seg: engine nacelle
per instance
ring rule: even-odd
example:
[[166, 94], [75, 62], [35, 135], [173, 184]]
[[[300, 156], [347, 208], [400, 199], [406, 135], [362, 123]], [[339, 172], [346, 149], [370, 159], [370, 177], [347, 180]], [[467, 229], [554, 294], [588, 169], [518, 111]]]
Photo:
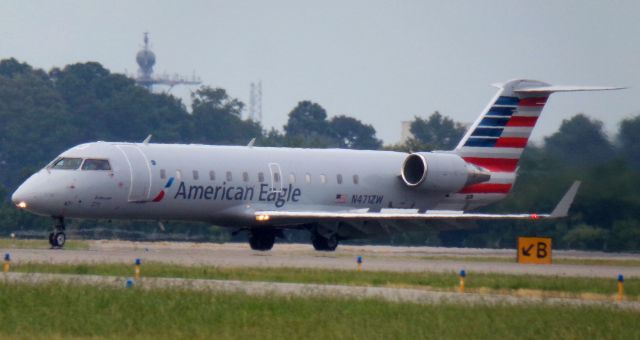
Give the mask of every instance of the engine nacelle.
[[401, 171], [401, 176], [405, 184], [410, 187], [414, 187], [430, 191], [451, 193], [456, 192], [469, 185], [484, 182], [489, 180], [491, 176], [489, 171], [467, 162], [456, 154], [423, 152], [425, 153], [414, 153], [407, 156], [403, 163]]

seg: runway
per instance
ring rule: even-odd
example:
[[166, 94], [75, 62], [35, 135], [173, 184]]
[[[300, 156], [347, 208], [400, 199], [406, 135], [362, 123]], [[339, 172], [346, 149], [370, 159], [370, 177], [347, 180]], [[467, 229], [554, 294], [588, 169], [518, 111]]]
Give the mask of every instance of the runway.
[[[619, 265], [565, 264], [539, 265], [523, 265], [515, 263], [515, 250], [503, 249], [441, 248], [433, 247], [350, 246], [340, 246], [336, 252], [316, 252], [310, 245], [298, 244], [277, 244], [272, 251], [264, 252], [252, 251], [248, 245], [236, 243], [220, 244], [204, 243], [154, 242], [92, 241], [89, 250], [13, 249], [2, 249], [3, 253], [10, 251], [13, 263], [17, 264], [29, 262], [52, 263], [132, 263], [138, 257], [144, 262], [169, 263], [190, 266], [200, 265], [224, 267], [282, 267], [336, 269], [351, 270], [356, 268], [356, 256], [363, 256], [363, 270], [378, 271], [409, 272], [457, 272], [464, 268], [468, 273], [534, 274], [539, 275], [585, 277], [603, 277], [614, 278], [621, 272], [627, 277], [640, 277], [640, 266]], [[554, 258], [618, 260], [640, 260], [640, 256], [633, 254], [613, 254], [594, 252], [554, 251]]]

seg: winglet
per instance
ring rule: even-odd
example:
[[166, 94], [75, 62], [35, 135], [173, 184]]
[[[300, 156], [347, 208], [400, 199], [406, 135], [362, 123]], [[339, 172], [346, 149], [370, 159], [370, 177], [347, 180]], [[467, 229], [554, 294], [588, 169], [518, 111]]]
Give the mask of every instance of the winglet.
[[581, 183], [580, 181], [574, 181], [570, 188], [568, 190], [556, 206], [549, 216], [551, 218], [562, 218], [567, 216], [570, 207], [578, 191], [579, 187]]

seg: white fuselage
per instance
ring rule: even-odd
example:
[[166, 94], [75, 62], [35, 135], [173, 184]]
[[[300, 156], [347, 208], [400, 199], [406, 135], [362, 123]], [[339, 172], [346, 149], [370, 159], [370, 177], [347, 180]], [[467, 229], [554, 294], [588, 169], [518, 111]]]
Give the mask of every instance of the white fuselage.
[[109, 160], [110, 170], [82, 169], [58, 169], [50, 165], [32, 176], [13, 195], [13, 202], [25, 202], [27, 209], [39, 214], [59, 217], [205, 221], [230, 226], [251, 226], [254, 222], [254, 212], [262, 210], [313, 211], [344, 211], [356, 209], [375, 211], [382, 209], [402, 209], [429, 210], [436, 209], [459, 210], [489, 203], [486, 196], [474, 203], [473, 197], [456, 193], [428, 192], [407, 187], [400, 177], [401, 165], [408, 154], [388, 151], [364, 151], [333, 149], [307, 149], [163, 144], [142, 144], [97, 142], [80, 145], [64, 152], [57, 159], [68, 158]]

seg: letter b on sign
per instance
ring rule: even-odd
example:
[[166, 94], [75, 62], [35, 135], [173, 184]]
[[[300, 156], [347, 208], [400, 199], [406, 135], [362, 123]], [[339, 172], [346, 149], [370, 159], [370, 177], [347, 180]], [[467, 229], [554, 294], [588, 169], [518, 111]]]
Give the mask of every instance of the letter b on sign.
[[527, 264], [552, 264], [552, 245], [551, 238], [527, 237], [519, 237], [518, 242], [517, 257], [518, 263]]
[[537, 254], [536, 254], [538, 258], [543, 258], [547, 257], [547, 247], [546, 243], [542, 242], [538, 242], [537, 245]]

